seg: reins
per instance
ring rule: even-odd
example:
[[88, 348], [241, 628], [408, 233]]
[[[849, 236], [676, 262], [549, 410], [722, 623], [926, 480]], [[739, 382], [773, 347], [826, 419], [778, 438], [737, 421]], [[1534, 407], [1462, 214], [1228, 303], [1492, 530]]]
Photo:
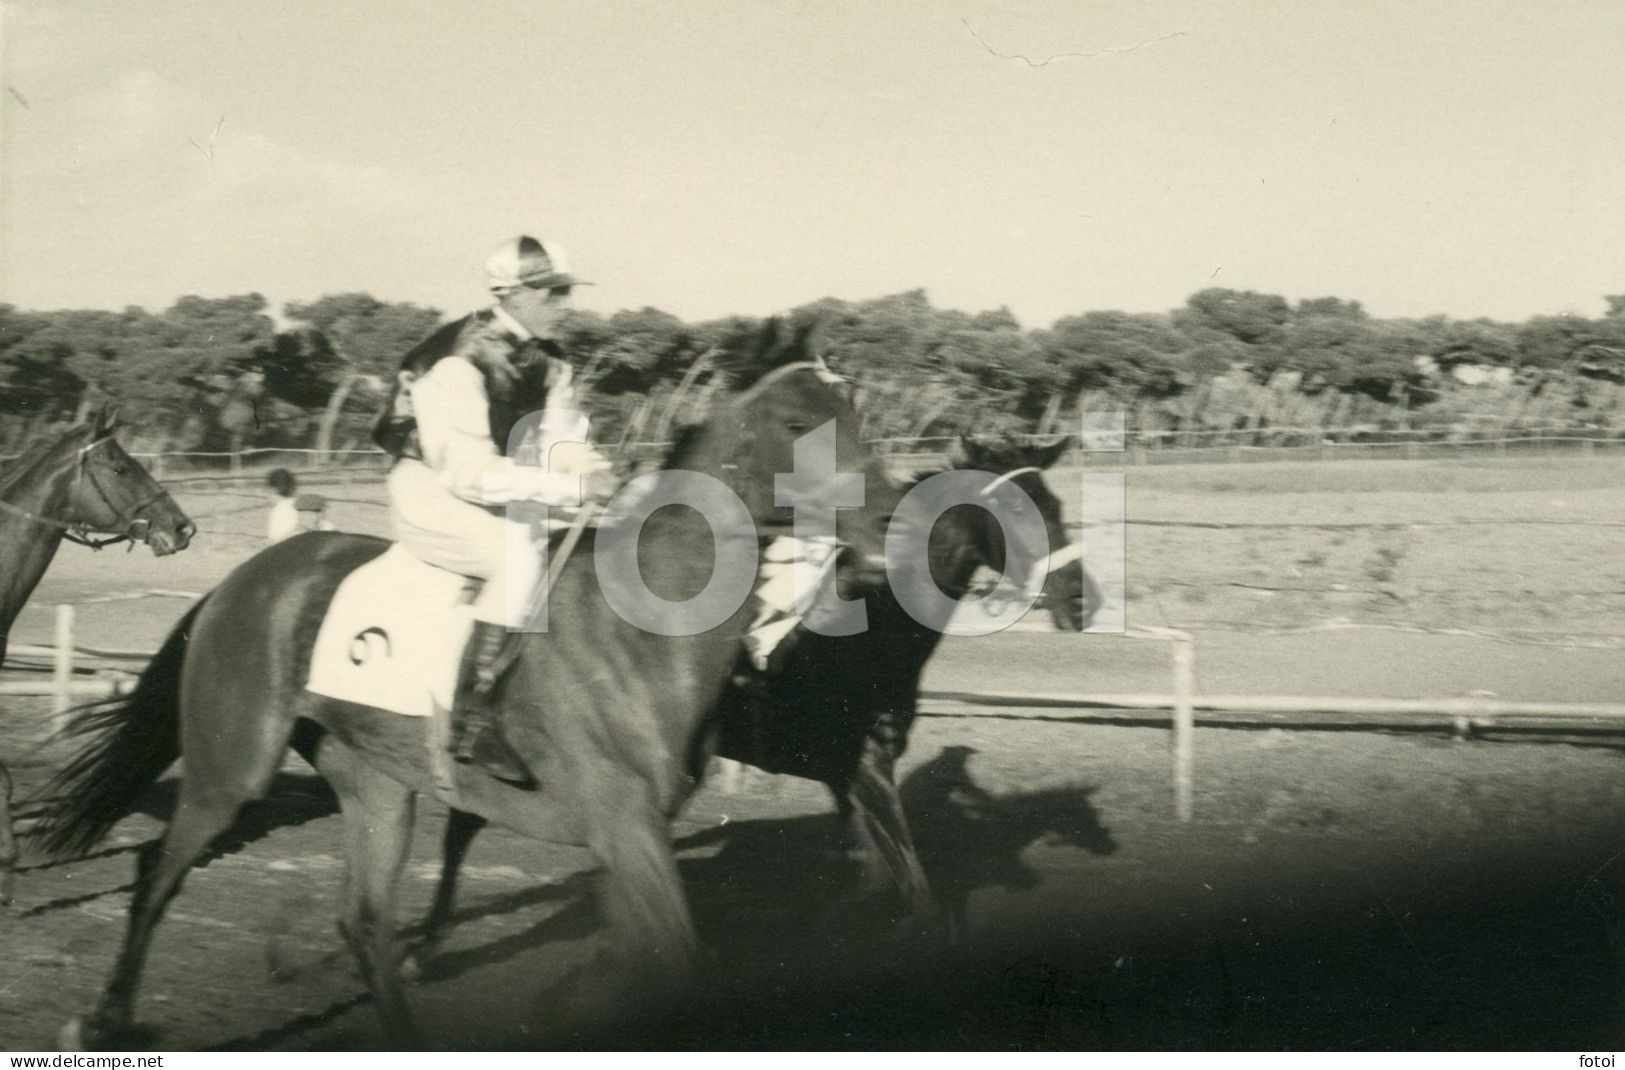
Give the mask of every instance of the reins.
[[[1075, 542], [1051, 551], [1038, 561], [1021, 583], [1011, 582], [1009, 575], [1001, 575], [998, 583], [984, 597], [989, 613], [1000, 616], [1008, 606], [1038, 594], [1051, 573], [1066, 565], [1083, 557], [1084, 550], [1082, 542]], [[990, 481], [978, 494], [983, 497], [989, 496], [1004, 483], [1011, 483], [1019, 476], [1043, 471], [1039, 466], [1024, 466], [999, 475]]]

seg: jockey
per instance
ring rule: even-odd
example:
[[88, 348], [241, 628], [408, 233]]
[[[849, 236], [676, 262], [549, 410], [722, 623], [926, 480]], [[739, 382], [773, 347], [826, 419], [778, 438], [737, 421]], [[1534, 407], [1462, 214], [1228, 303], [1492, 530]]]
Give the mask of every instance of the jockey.
[[530, 772], [503, 735], [496, 710], [486, 701], [495, 683], [492, 671], [509, 633], [525, 629], [530, 600], [541, 580], [541, 553], [530, 543], [528, 527], [504, 518], [507, 506], [528, 501], [554, 506], [577, 504], [578, 495], [605, 501], [617, 487], [608, 462], [591, 449], [576, 449], [569, 472], [517, 463], [509, 453], [510, 435], [525, 416], [546, 409], [556, 413], [575, 408], [570, 368], [554, 338], [574, 286], [584, 284], [568, 270], [562, 247], [525, 235], [505, 242], [490, 255], [484, 269], [495, 304], [441, 327], [404, 357], [390, 404], [373, 431], [379, 445], [397, 458], [386, 481], [397, 540], [422, 561], [486, 582], [473, 605], [474, 627], [460, 670], [452, 718], [451, 751], [459, 762], [472, 762], [501, 780], [532, 787]]

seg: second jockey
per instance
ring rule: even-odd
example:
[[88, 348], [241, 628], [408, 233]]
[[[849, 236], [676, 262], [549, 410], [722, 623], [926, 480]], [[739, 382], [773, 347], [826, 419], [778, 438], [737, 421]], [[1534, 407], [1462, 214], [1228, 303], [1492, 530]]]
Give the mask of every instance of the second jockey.
[[375, 441], [397, 459], [387, 479], [391, 515], [397, 540], [423, 561], [486, 582], [473, 605], [474, 627], [460, 670], [452, 717], [451, 750], [458, 761], [473, 763], [503, 781], [533, 787], [530, 772], [504, 736], [496, 704], [487, 702], [494, 683], [493, 668], [510, 632], [525, 630], [532, 597], [541, 581], [541, 554], [529, 542], [528, 527], [506, 519], [507, 506], [526, 501], [557, 507], [608, 499], [617, 487], [608, 461], [589, 449], [577, 447], [567, 468], [519, 464], [512, 458], [513, 432], [531, 425], [526, 416], [546, 410], [567, 414], [575, 408], [570, 368], [554, 338], [573, 289], [583, 282], [569, 271], [562, 247], [526, 235], [506, 241], [489, 256], [484, 270], [494, 304], [439, 328], [404, 357], [389, 407], [374, 428]]

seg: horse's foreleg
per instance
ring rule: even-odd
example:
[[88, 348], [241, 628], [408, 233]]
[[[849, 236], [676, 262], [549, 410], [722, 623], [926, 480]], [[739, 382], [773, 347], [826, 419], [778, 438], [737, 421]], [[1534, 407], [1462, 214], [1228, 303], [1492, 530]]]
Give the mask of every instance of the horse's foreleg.
[[864, 751], [848, 787], [848, 802], [854, 806], [854, 826], [870, 848], [864, 863], [868, 881], [878, 881], [881, 874], [889, 876], [891, 885], [917, 920], [934, 920], [940, 911], [921, 864], [895, 784], [893, 759], [885, 747], [871, 739], [865, 743]]
[[351, 751], [328, 740], [319, 754], [318, 768], [338, 794], [343, 820], [347, 862], [340, 930], [359, 963], [390, 1041], [400, 1047], [422, 1048], [422, 1042], [405, 996], [401, 973], [401, 948], [396, 929], [396, 888], [409, 851], [414, 815], [415, 795], [410, 789], [366, 765]]
[[9, 773], [4, 764], [0, 762], [0, 908], [9, 905], [14, 896], [15, 869], [18, 858], [18, 850], [15, 838], [11, 805], [12, 782]]
[[119, 1040], [131, 1027], [134, 1004], [147, 947], [167, 905], [179, 889], [183, 879], [214, 838], [231, 825], [242, 801], [230, 796], [202, 797], [187, 788], [191, 779], [184, 781], [177, 811], [161, 841], [148, 844], [139, 855], [136, 887], [129, 910], [125, 939], [111, 979], [94, 1016], [85, 1023], [70, 1022], [64, 1034], [62, 1046], [71, 1050], [128, 1047]]
[[475, 837], [487, 824], [486, 819], [474, 813], [453, 809], [449, 813], [442, 843], [442, 866], [432, 905], [423, 923], [421, 940], [409, 954], [409, 970], [415, 972], [428, 962], [438, 947], [451, 920], [460, 868]]
[[882, 848], [871, 829], [872, 822], [863, 808], [854, 800], [850, 778], [826, 783], [836, 805], [838, 826], [848, 858], [857, 860], [860, 867], [858, 885], [860, 893], [866, 896], [876, 896], [893, 892], [898, 885]]

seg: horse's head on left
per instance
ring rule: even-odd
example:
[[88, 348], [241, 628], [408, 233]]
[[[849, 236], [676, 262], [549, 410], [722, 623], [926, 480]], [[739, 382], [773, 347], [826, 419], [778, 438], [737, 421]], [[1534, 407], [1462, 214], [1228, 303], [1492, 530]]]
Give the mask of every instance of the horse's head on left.
[[884, 582], [886, 534], [903, 489], [888, 476], [883, 460], [860, 439], [860, 419], [851, 402], [849, 385], [824, 364], [822, 322], [793, 323], [776, 317], [730, 347], [723, 362], [733, 392], [713, 424], [732, 438], [729, 483], [748, 506], [764, 537], [794, 533], [795, 509], [805, 510], [803, 516], [833, 517], [834, 536], [846, 549], [847, 575], [860, 585]]
[[[1038, 587], [1057, 629], [1079, 632], [1087, 628], [1102, 604], [1101, 593], [1084, 566], [1082, 543], [1069, 537], [1061, 501], [1048, 487], [1044, 475], [1072, 446], [1072, 438], [1068, 436], [1046, 446], [962, 438], [963, 467], [993, 473], [995, 478], [990, 487], [1007, 482], [1026, 494], [1013, 508], [1024, 508], [1028, 499], [1037, 509], [1047, 536], [1047, 545], [1037, 557], [1034, 576], [1007, 578], [1024, 587]], [[1001, 526], [987, 523], [983, 529], [991, 543], [983, 560], [1005, 559]]]
[[153, 477], [121, 447], [114, 436], [117, 426], [116, 412], [107, 410], [69, 432], [62, 448], [62, 463], [74, 465], [68, 499], [62, 515], [54, 518], [78, 530], [119, 536], [146, 543], [158, 557], [185, 550], [197, 528]]

